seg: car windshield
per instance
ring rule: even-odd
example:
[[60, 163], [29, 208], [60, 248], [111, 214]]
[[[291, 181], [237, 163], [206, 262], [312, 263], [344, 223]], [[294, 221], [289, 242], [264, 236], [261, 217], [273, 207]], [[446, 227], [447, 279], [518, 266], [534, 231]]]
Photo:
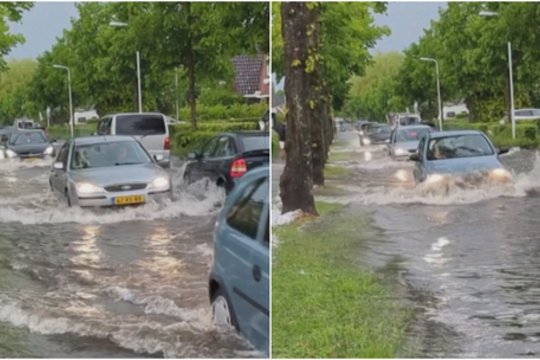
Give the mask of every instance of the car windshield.
[[148, 163], [152, 160], [136, 141], [119, 141], [117, 142], [107, 142], [92, 144], [86, 144], [76, 145], [74, 149], [71, 164], [71, 169], [80, 169], [106, 167], [139, 164]]
[[166, 133], [166, 127], [164, 118], [160, 115], [143, 115], [136, 114], [132, 115], [126, 115], [118, 116], [116, 120], [116, 135], [158, 135]]
[[11, 144], [15, 145], [36, 144], [40, 144], [48, 142], [41, 132], [27, 132], [29, 133], [24, 133], [18, 134], [13, 136], [10, 142]]
[[259, 150], [269, 149], [269, 138], [268, 134], [263, 136], [244, 136], [240, 137], [241, 141], [243, 145], [244, 151], [248, 151]]
[[366, 130], [369, 135], [376, 134], [390, 133], [391, 131], [389, 127], [387, 126], [372, 126], [374, 127], [370, 127]]
[[483, 135], [475, 134], [469, 135], [450, 136], [446, 137], [432, 139], [429, 143], [427, 155], [427, 160], [437, 160], [472, 157], [492, 155], [495, 153], [487, 140]]
[[408, 130], [406, 129], [398, 131], [396, 135], [396, 142], [400, 142], [419, 141], [424, 135], [429, 133], [431, 131], [430, 130], [426, 128], [421, 128], [423, 129], [412, 129]]

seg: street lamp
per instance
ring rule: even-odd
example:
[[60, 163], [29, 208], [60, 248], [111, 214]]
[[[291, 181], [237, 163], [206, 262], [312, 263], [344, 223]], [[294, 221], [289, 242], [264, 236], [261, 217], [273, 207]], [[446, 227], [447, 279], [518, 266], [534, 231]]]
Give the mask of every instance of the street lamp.
[[[515, 139], [516, 133], [515, 119], [514, 112], [514, 98], [513, 83], [512, 60], [511, 42], [509, 40], [507, 44], [508, 48], [508, 60], [509, 76], [510, 98], [510, 113], [509, 115], [512, 126], [512, 139]], [[500, 15], [496, 12], [483, 10], [479, 12], [479, 15], [489, 17], [494, 16], [498, 16]]]
[[442, 107], [440, 88], [439, 69], [438, 62], [436, 59], [432, 58], [425, 57], [421, 57], [420, 60], [423, 61], [435, 62], [436, 72], [437, 87], [438, 105], [438, 110], [439, 130], [441, 131], [443, 130], [442, 121], [443, 108]]
[[[140, 65], [140, 55], [138, 49], [136, 52], [137, 79], [138, 95], [138, 103], [139, 113], [142, 113], [142, 99], [141, 86]], [[128, 24], [123, 22], [116, 21], [112, 20], [114, 21], [110, 21], [109, 26], [114, 27], [124, 27], [128, 26]]]
[[177, 66], [175, 69], [175, 90], [176, 108], [176, 119], [178, 122], [179, 118], [179, 110], [178, 91], [178, 72], [179, 68]]
[[67, 71], [68, 77], [68, 83], [69, 103], [70, 123], [70, 133], [72, 139], [74, 137], [73, 118], [72, 94], [71, 85], [71, 76], [69, 67], [63, 65], [59, 65], [55, 64], [53, 66], [54, 68], [63, 69]]

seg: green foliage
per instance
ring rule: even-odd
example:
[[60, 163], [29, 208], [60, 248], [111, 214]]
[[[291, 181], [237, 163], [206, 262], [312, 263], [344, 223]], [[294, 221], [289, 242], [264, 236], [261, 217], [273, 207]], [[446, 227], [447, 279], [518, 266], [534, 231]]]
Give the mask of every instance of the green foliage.
[[373, 57], [373, 61], [366, 69], [365, 75], [361, 76], [353, 76], [350, 81], [351, 85], [350, 93], [343, 110], [347, 117], [355, 119], [364, 118], [374, 120], [384, 120], [387, 113], [399, 109], [404, 109], [405, 105], [402, 100], [397, 91], [397, 76], [403, 63], [404, 56], [401, 53], [393, 52], [382, 54], [378, 53]]
[[7, 63], [7, 68], [5, 72], [0, 74], [0, 123], [7, 124], [12, 124], [14, 119], [25, 116], [37, 118], [33, 100], [29, 95], [28, 91], [35, 69], [37, 65], [35, 61], [31, 60], [13, 60]]
[[18, 34], [11, 34], [10, 31], [8, 22], [18, 22], [21, 20], [23, 12], [32, 8], [34, 4], [31, 2], [0, 2], [0, 72], [5, 71], [6, 63], [3, 56], [7, 55], [12, 48], [18, 44], [24, 43], [25, 40], [23, 36]]
[[[242, 119], [248, 121], [257, 121], [264, 113], [268, 109], [268, 105], [263, 103], [250, 105], [246, 104], [235, 103], [229, 106], [221, 105], [221, 104], [210, 106], [203, 106], [201, 105], [197, 107], [197, 115], [199, 119], [204, 120]], [[180, 119], [189, 119], [190, 107], [184, 107], [179, 110], [180, 115]]]
[[[332, 95], [334, 108], [338, 110], [343, 106], [349, 87], [347, 81], [353, 74], [362, 74], [370, 59], [369, 48], [373, 47], [378, 39], [389, 33], [388, 27], [374, 25], [372, 12], [385, 12], [385, 4], [381, 3], [357, 2], [325, 2], [320, 4], [321, 16], [321, 54], [311, 54], [322, 60], [323, 66], [323, 76], [328, 93]], [[281, 17], [280, 12], [281, 4], [275, 1], [272, 5], [272, 69], [279, 79], [284, 75], [283, 58], [283, 40], [281, 34]], [[307, 64], [307, 71], [312, 70], [311, 62]]]
[[[433, 21], [420, 40], [405, 51], [406, 57], [398, 79], [400, 86], [400, 95], [409, 103], [415, 100], [419, 101], [423, 113], [436, 113], [435, 71], [433, 62], [420, 61], [419, 57], [430, 57], [439, 60], [441, 83], [442, 99], [456, 101], [464, 99], [471, 113], [471, 120], [487, 122], [500, 118], [508, 109], [508, 73], [507, 42], [512, 41], [513, 72], [516, 108], [523, 107], [532, 107], [540, 103], [540, 49], [537, 45], [540, 41], [540, 33], [529, 30], [539, 24], [536, 15], [540, 15], [540, 4], [532, 2], [449, 2], [447, 8], [441, 11], [438, 21]], [[497, 12], [498, 16], [487, 17], [479, 16], [480, 10], [489, 10]]]
[[[45, 109], [48, 105], [59, 114], [68, 114], [64, 109], [67, 105], [67, 82], [65, 72], [52, 68], [52, 64], [62, 64], [70, 67], [72, 73], [73, 97], [75, 107], [95, 107], [100, 114], [122, 111], [137, 111], [136, 51], [140, 51], [143, 103], [143, 110], [174, 114], [177, 97], [181, 106], [185, 106], [189, 88], [188, 73], [189, 68], [194, 70], [195, 93], [205, 105], [223, 104], [234, 105], [241, 100], [232, 91], [233, 75], [231, 57], [238, 54], [262, 52], [268, 54], [268, 3], [193, 3], [171, 2], [84, 2], [76, 4], [80, 16], [72, 22], [72, 28], [64, 31], [52, 48], [41, 56], [29, 93], [39, 109]], [[108, 26], [112, 19], [128, 24], [122, 27]], [[178, 76], [178, 89], [175, 85], [176, 72]]]
[[193, 151], [201, 147], [210, 139], [220, 133], [232, 131], [239, 131], [258, 130], [258, 125], [257, 121], [244, 121], [236, 122], [224, 120], [217, 120], [215, 121], [210, 121], [200, 122], [197, 130], [193, 130], [189, 124], [183, 125], [175, 125], [169, 127], [170, 136], [172, 140], [172, 149], [175, 154], [179, 156], [184, 156]]

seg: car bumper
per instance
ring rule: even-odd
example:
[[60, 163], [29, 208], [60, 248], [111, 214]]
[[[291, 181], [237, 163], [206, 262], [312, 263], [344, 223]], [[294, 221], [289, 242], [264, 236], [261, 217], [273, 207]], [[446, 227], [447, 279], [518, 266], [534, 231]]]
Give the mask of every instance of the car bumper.
[[[81, 207], [120, 207], [136, 205], [143, 205], [147, 203], [158, 202], [162, 202], [172, 199], [172, 190], [162, 191], [158, 191], [138, 190], [136, 191], [115, 192], [111, 193], [80, 196], [77, 197], [77, 205]], [[138, 196], [142, 196], [145, 200], [122, 204], [116, 204], [116, 198], [123, 197], [135, 197]]]

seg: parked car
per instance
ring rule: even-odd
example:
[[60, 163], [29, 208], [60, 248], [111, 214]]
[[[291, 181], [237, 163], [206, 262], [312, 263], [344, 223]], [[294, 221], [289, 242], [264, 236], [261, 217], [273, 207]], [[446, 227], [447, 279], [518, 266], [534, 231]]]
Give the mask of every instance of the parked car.
[[[540, 109], [530, 108], [523, 108], [521, 109], [515, 109], [514, 112], [514, 117], [515, 121], [526, 120], [540, 120]], [[500, 121], [505, 122], [509, 121], [508, 116], [509, 115], [505, 115]]]
[[388, 146], [389, 150], [389, 154], [394, 160], [401, 159], [408, 159], [410, 155], [416, 153], [420, 139], [424, 136], [432, 131], [431, 127], [424, 125], [418, 125], [414, 126], [398, 127], [391, 133], [390, 142]]
[[4, 146], [5, 157], [8, 158], [33, 159], [38, 158], [42, 158], [55, 155], [55, 152], [54, 148], [43, 130], [35, 129], [30, 129], [28, 130], [20, 130], [11, 132], [9, 139]]
[[363, 134], [359, 134], [360, 140], [360, 145], [362, 146], [371, 145], [375, 144], [388, 143], [391, 135], [391, 130], [389, 126], [384, 124], [374, 123], [371, 125], [366, 127]]
[[145, 148], [152, 156], [157, 155], [161, 155], [162, 160], [158, 163], [164, 167], [170, 167], [170, 139], [166, 116], [160, 113], [119, 113], [105, 116], [98, 121], [96, 135], [127, 135], [135, 137]]
[[188, 184], [199, 180], [203, 178], [209, 178], [211, 182], [219, 186], [224, 187], [227, 193], [233, 189], [238, 180], [251, 170], [261, 166], [268, 165], [270, 153], [269, 148], [269, 133], [258, 131], [247, 131], [243, 132], [233, 132], [223, 133], [213, 138], [204, 145], [201, 150], [188, 155], [188, 161], [184, 174], [184, 179]]
[[482, 180], [486, 179], [503, 182], [511, 181], [512, 177], [511, 173], [502, 165], [498, 155], [506, 152], [509, 150], [497, 150], [486, 135], [479, 131], [467, 131], [432, 132], [421, 138], [418, 148], [418, 153], [411, 155], [410, 159], [416, 162], [413, 174], [416, 183], [437, 184], [456, 177], [462, 177], [478, 178]]
[[16, 129], [25, 129], [34, 128], [35, 126], [35, 122], [32, 120], [31, 120], [20, 119], [15, 121], [13, 126], [15, 130]]
[[209, 295], [214, 322], [220, 325], [233, 326], [250, 341], [255, 348], [268, 355], [269, 349], [269, 212], [269, 166], [264, 166], [249, 172], [237, 185], [228, 198], [218, 218], [214, 236], [214, 253], [212, 267], [209, 278]]
[[150, 199], [158, 201], [170, 198], [172, 193], [172, 188], [169, 174], [156, 163], [163, 159], [161, 154], [157, 154], [152, 157], [137, 140], [129, 136], [105, 136], [101, 137], [86, 137], [69, 140], [62, 147], [56, 160], [53, 164], [49, 178], [49, 183], [52, 191], [63, 197], [69, 206], [119, 206], [145, 203]]
[[391, 125], [393, 129], [398, 128], [396, 127], [407, 126], [418, 125], [422, 123], [422, 120], [420, 116], [416, 114], [408, 113], [399, 113], [401, 114], [396, 114], [393, 118], [393, 122]]

